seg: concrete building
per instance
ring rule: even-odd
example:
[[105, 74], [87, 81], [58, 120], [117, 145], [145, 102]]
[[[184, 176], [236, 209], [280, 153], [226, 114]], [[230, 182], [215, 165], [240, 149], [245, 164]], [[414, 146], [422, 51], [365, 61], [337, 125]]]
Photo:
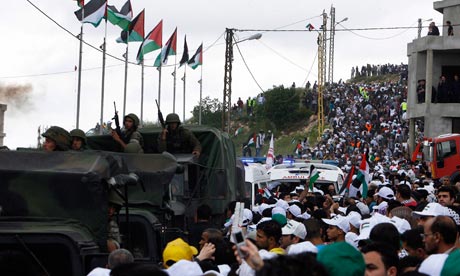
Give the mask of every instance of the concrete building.
[[5, 113], [7, 109], [7, 105], [4, 104], [0, 104], [0, 146], [3, 146], [3, 140], [6, 135], [4, 132], [4, 113]]
[[[453, 91], [454, 75], [460, 75], [460, 0], [447, 0], [434, 2], [433, 6], [435, 10], [443, 14], [443, 22], [438, 22], [438, 26], [441, 34], [438, 36], [428, 35], [414, 40], [408, 44], [407, 50], [409, 67], [407, 105], [407, 115], [410, 120], [409, 139], [409, 145], [411, 152], [414, 148], [415, 126], [416, 120], [420, 119], [424, 121], [424, 137], [432, 137], [448, 133], [460, 133], [460, 95], [451, 95], [451, 97], [459, 98], [456, 102], [450, 98], [444, 97], [446, 92], [442, 85], [438, 90], [438, 86], [441, 76], [445, 76], [450, 91]], [[424, 100], [417, 97], [417, 86], [425, 79], [425, 95]], [[454, 36], [448, 36], [446, 21], [450, 21], [454, 29]], [[423, 30], [423, 33], [428, 33], [428, 30]]]

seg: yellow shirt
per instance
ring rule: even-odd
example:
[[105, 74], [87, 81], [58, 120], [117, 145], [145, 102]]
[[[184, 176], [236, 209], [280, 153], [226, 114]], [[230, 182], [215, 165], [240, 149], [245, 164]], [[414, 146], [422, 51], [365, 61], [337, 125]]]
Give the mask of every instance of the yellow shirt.
[[277, 247], [278, 248], [274, 248], [269, 251], [269, 252], [277, 254], [283, 255], [285, 254], [285, 250], [281, 248]]

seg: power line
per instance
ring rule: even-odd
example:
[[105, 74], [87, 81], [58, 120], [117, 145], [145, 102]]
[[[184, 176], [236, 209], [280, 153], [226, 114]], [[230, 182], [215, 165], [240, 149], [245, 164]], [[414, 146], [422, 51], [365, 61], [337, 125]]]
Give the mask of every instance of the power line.
[[284, 56], [280, 53], [275, 50], [260, 40], [257, 41], [267, 48], [283, 59], [295, 66], [302, 70], [306, 72], [308, 70], [303, 67], [297, 64], [291, 60]]
[[[67, 70], [69, 71], [65, 71], [46, 73], [32, 74], [26, 75], [22, 75], [4, 76], [0, 76], [0, 79], [8, 79], [23, 78], [38, 77], [54, 75], [58, 75], [65, 74], [73, 73], [76, 71], [74, 70]], [[100, 67], [95, 67], [84, 69], [81, 70], [83, 71], [89, 71], [101, 69], [102, 67], [98, 66]], [[114, 64], [116, 65], [111, 65], [105, 67], [108, 68], [116, 67], [124, 65], [125, 64]]]
[[257, 85], [263, 94], [264, 91], [260, 85], [255, 78], [253, 74], [245, 60], [242, 54], [238, 45], [237, 41], [235, 39], [235, 44], [240, 55], [246, 67], [252, 78]]

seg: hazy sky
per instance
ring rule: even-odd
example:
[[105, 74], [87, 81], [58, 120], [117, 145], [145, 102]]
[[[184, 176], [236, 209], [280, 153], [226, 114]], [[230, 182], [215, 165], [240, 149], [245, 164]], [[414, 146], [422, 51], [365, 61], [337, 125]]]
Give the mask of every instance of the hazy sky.
[[[282, 1], [266, 0], [235, 0], [231, 1], [201, 0], [191, 1], [181, 0], [169, 1], [131, 0], [135, 16], [145, 7], [146, 15], [146, 34], [163, 18], [163, 44], [167, 41], [174, 29], [178, 27], [177, 62], [182, 56], [184, 35], [187, 35], [190, 57], [203, 41], [205, 51], [203, 61], [203, 97], [217, 98], [222, 101], [224, 76], [225, 48], [224, 33], [226, 27], [244, 30], [304, 30], [309, 22], [318, 29], [322, 22], [321, 15], [324, 8], [328, 14], [332, 4], [336, 9], [336, 22], [348, 17], [347, 21], [336, 27], [334, 80], [349, 78], [351, 66], [359, 65], [407, 62], [407, 43], [417, 37], [417, 28], [404, 29], [343, 31], [344, 27], [348, 29], [400, 27], [416, 27], [418, 18], [431, 19], [442, 26], [442, 15], [433, 9], [433, 0], [389, 0], [385, 1], [369, 0], [342, 0], [338, 1], [320, 0], [286, 0]], [[74, 69], [78, 63], [79, 41], [43, 15], [26, 0], [11, 1], [7, 9], [2, 9], [0, 29], [3, 38], [0, 47], [0, 102], [8, 104], [5, 123], [5, 144], [11, 148], [35, 146], [37, 142], [37, 128], [41, 125], [47, 126], [58, 125], [70, 130], [76, 125], [77, 73]], [[307, 79], [313, 83], [317, 78], [317, 32], [263, 32], [262, 38], [238, 44], [242, 54], [255, 78], [264, 91], [276, 85], [290, 86], [294, 82], [300, 87]], [[102, 54], [85, 45], [83, 51], [80, 127], [85, 131], [93, 127], [100, 119], [102, 64]], [[113, 116], [113, 100], [122, 114], [123, 105], [124, 63], [108, 56], [105, 81], [104, 121], [109, 121]], [[72, 12], [78, 9], [75, 0], [29, 0], [73, 35], [79, 34], [81, 25]], [[255, 96], [262, 91], [249, 74], [235, 46], [234, 50], [232, 103], [240, 97], [245, 100], [249, 96]], [[154, 102], [158, 94], [158, 70], [146, 66], [144, 76], [144, 121], [157, 121], [157, 110]], [[140, 114], [141, 82], [141, 68], [136, 65], [129, 65], [128, 74], [127, 113]], [[192, 108], [199, 102], [199, 83], [201, 67], [196, 70], [187, 68], [186, 99], [186, 118], [190, 117]], [[173, 66], [163, 68], [161, 102], [162, 110], [165, 115], [173, 110]], [[115, 39], [120, 35], [119, 27], [107, 24], [107, 52], [122, 59], [126, 44], [116, 44]], [[105, 29], [103, 24], [96, 28], [89, 24], [84, 25], [84, 40], [97, 47], [102, 44]], [[181, 80], [184, 72], [184, 67], [177, 69], [176, 94], [176, 111], [182, 119], [183, 96], [184, 86]], [[129, 47], [129, 60], [133, 62], [141, 42], [130, 42]], [[235, 32], [238, 40], [245, 39], [258, 31]], [[151, 66], [159, 51], [146, 54], [146, 65]], [[120, 8], [126, 0], [109, 0], [109, 4]], [[426, 35], [428, 22], [424, 22], [422, 35]], [[168, 64], [174, 64], [174, 57], [170, 57]], [[6, 90], [11, 93], [6, 97]]]

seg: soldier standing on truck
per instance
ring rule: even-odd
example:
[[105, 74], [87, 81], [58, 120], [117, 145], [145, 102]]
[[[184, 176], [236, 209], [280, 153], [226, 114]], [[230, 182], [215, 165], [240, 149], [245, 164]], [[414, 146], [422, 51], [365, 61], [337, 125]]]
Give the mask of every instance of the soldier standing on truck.
[[173, 154], [180, 153], [192, 153], [195, 157], [199, 157], [202, 149], [199, 141], [194, 135], [191, 131], [185, 128], [180, 125], [181, 124], [178, 114], [172, 113], [167, 115], [166, 120], [166, 126], [161, 133], [158, 138], [158, 149], [160, 153], [166, 151]]
[[127, 148], [130, 149], [131, 154], [133, 152], [131, 148], [134, 146], [138, 148], [138, 153], [142, 153], [144, 145], [143, 138], [138, 130], [139, 124], [139, 119], [136, 114], [130, 113], [124, 117], [123, 125], [124, 127], [121, 132], [123, 137], [122, 137], [113, 129], [111, 134], [114, 140], [121, 146], [125, 153]]
[[75, 129], [70, 132], [70, 136], [72, 137], [72, 150], [77, 151], [84, 151], [86, 148], [87, 143], [87, 139], [85, 133], [80, 129]]
[[45, 133], [42, 134], [43, 137], [45, 137], [45, 141], [43, 144], [43, 148], [44, 150], [49, 152], [56, 151], [67, 151], [71, 148], [72, 139], [69, 133], [64, 129], [60, 127], [56, 126], [51, 126], [51, 127], [47, 129]]

